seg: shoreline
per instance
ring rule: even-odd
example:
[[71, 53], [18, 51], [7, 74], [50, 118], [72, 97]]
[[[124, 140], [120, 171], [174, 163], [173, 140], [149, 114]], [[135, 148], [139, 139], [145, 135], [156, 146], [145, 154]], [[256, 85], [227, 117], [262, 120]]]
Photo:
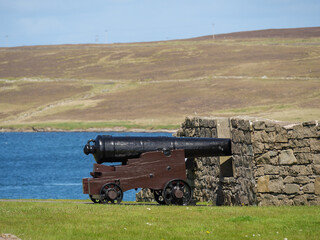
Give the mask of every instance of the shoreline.
[[156, 132], [164, 132], [173, 133], [177, 132], [178, 129], [173, 130], [165, 129], [159, 129], [155, 130], [149, 129], [144, 129], [136, 128], [128, 129], [124, 127], [104, 128], [93, 128], [83, 129], [77, 128], [69, 130], [56, 128], [47, 127], [43, 127], [43, 128], [39, 127], [15, 128], [5, 128], [1, 127], [0, 129], [0, 133], [13, 132], [151, 132], [149, 133]]

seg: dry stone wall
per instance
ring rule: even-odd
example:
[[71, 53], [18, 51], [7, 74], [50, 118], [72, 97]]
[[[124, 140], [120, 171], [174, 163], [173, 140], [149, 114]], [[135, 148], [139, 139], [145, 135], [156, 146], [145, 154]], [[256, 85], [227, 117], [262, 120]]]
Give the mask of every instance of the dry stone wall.
[[[320, 127], [318, 121], [305, 122], [300, 124], [287, 124], [282, 122], [252, 118], [239, 117], [235, 118], [211, 118], [193, 117], [186, 119], [177, 133], [179, 137], [219, 137], [231, 138], [232, 144], [232, 157], [224, 157], [196, 158], [194, 168], [187, 171], [188, 181], [193, 189], [193, 200], [198, 201], [204, 201], [211, 202], [215, 205], [320, 205]], [[152, 194], [147, 191], [142, 191], [137, 196], [137, 201], [152, 201]]]

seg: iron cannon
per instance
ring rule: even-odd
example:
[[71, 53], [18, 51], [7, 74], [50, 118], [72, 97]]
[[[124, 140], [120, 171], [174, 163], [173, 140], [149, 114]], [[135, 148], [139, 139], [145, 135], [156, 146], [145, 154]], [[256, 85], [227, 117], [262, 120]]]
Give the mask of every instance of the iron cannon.
[[[184, 149], [186, 158], [220, 156], [230, 155], [231, 144], [230, 139], [207, 138], [175, 137], [113, 137], [109, 135], [98, 135], [95, 140], [90, 139], [84, 148], [84, 153], [87, 155], [92, 153], [97, 163], [112, 162], [125, 162], [129, 159], [138, 158], [142, 153], [154, 151], [162, 151], [166, 154], [170, 154], [172, 150]], [[90, 145], [92, 141], [95, 145]]]
[[[198, 157], [225, 156], [231, 155], [231, 139], [176, 137], [115, 137], [107, 135], [99, 135], [94, 139], [90, 139], [84, 147], [84, 153], [87, 155], [92, 154], [96, 162], [93, 172], [90, 173], [92, 178], [83, 178], [83, 193], [88, 194], [94, 203], [121, 203], [123, 196], [123, 192], [131, 189], [144, 188], [148, 188], [152, 190], [155, 200], [160, 204], [167, 204], [186, 205], [190, 202], [192, 194], [191, 188], [187, 182], [186, 171], [187, 159], [192, 159]], [[119, 161], [123, 165], [105, 165], [101, 163], [114, 163]]]

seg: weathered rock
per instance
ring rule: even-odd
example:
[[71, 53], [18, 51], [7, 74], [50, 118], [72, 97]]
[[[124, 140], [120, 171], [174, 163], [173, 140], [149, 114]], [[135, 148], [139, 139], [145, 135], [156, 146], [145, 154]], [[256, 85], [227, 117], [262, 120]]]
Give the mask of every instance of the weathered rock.
[[308, 201], [306, 196], [305, 195], [301, 195], [299, 196], [295, 196], [293, 199], [294, 205], [308, 205]]
[[154, 197], [153, 194], [150, 189], [140, 189], [142, 190], [137, 193], [136, 194], [136, 201], [139, 202], [150, 202], [154, 201]]
[[264, 165], [264, 173], [267, 175], [278, 175], [279, 173], [279, 168], [278, 166], [268, 165]]
[[313, 173], [312, 169], [310, 165], [306, 166], [300, 165], [293, 165], [295, 166], [291, 166], [288, 170], [289, 174], [292, 176], [303, 176], [312, 175]]
[[311, 139], [310, 140], [310, 147], [311, 151], [318, 151], [319, 153], [320, 149], [320, 139], [318, 138], [313, 138]]
[[290, 149], [286, 150], [284, 150], [280, 152], [279, 159], [279, 164], [284, 165], [292, 165], [297, 163], [297, 160], [294, 155], [292, 150]]
[[285, 176], [284, 183], [294, 183], [295, 178], [291, 176], [287, 176], [286, 178]]
[[280, 193], [282, 192], [284, 187], [283, 183], [283, 179], [281, 177], [280, 179], [274, 180], [270, 180], [269, 183], [268, 188], [269, 192]]
[[241, 130], [236, 129], [232, 129], [232, 141], [236, 143], [241, 143], [243, 141], [244, 135], [243, 131]]
[[316, 164], [312, 166], [313, 172], [314, 174], [320, 176], [320, 165], [318, 164]]
[[293, 148], [298, 147], [306, 147], [310, 145], [309, 140], [307, 139], [290, 139], [289, 144], [291, 145], [289, 146]]
[[315, 190], [315, 194], [320, 195], [320, 177], [316, 177], [315, 180], [314, 186]]
[[304, 122], [303, 121], [302, 126], [313, 126], [313, 127], [317, 125], [318, 123], [318, 121], [317, 120], [313, 120], [313, 121]]
[[257, 122], [253, 122], [252, 125], [254, 130], [263, 130], [267, 127], [266, 126], [264, 121], [255, 121]]
[[313, 160], [313, 155], [315, 154], [307, 153], [297, 153], [295, 154], [297, 161], [297, 163], [300, 164], [308, 164], [312, 162]]
[[305, 184], [307, 185], [303, 186], [303, 192], [306, 193], [314, 193], [315, 189], [314, 187], [314, 183], [308, 183], [310, 184]]
[[311, 155], [314, 164], [320, 164], [320, 154], [312, 154], [312, 157]]
[[263, 177], [259, 177], [257, 181], [257, 192], [269, 192], [269, 183], [270, 179], [269, 176], [261, 176]]
[[311, 183], [310, 182], [310, 178], [306, 176], [296, 176], [298, 177], [294, 178], [294, 183], [301, 184]]
[[291, 194], [298, 193], [300, 189], [300, 186], [296, 184], [286, 184], [284, 188], [284, 192], [287, 194]]
[[268, 152], [264, 154], [257, 158], [256, 161], [257, 164], [269, 164], [271, 163], [270, 159], [271, 161], [270, 153]]
[[253, 152], [256, 154], [260, 154], [264, 152], [264, 148], [265, 148], [264, 144], [258, 141], [254, 141], [252, 147], [253, 145]]
[[250, 122], [249, 120], [239, 119], [238, 122], [238, 128], [245, 131], [250, 131]]

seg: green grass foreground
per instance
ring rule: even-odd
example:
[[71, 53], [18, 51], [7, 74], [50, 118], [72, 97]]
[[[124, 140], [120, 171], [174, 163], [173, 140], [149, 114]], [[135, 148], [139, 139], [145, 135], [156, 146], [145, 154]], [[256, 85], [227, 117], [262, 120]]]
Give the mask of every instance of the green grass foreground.
[[23, 239], [123, 239], [253, 239], [277, 239], [281, 240], [288, 239], [319, 239], [320, 233], [320, 206], [280, 207], [219, 207], [203, 206], [199, 207], [189, 206], [174, 206], [114, 205], [85, 204], [81, 202], [65, 202], [0, 202], [0, 233], [11, 233]]

